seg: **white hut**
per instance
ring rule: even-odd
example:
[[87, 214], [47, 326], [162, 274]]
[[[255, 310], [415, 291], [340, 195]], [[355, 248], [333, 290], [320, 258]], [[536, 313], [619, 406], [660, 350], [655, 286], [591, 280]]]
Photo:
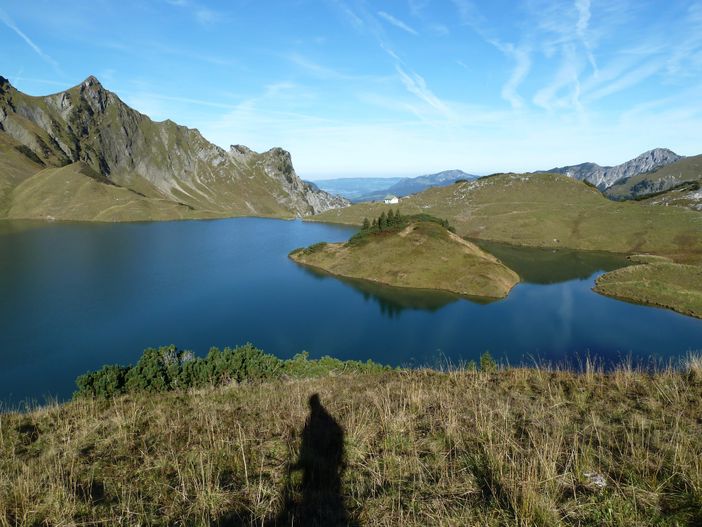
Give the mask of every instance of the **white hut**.
[[386, 197], [385, 195], [384, 202], [386, 204], [397, 204], [399, 203], [399, 199], [397, 196], [391, 195], [387, 195]]

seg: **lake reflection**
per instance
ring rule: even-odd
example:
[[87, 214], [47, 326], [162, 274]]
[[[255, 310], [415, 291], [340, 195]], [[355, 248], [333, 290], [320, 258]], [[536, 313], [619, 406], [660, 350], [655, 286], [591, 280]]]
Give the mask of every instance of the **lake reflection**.
[[[462, 299], [461, 296], [446, 292], [396, 287], [387, 286], [366, 280], [343, 277], [337, 277], [327, 272], [310, 267], [301, 265], [304, 270], [312, 276], [321, 280], [329, 279], [338, 281], [345, 284], [362, 295], [364, 300], [377, 303], [379, 307], [381, 315], [393, 318], [399, 316], [404, 310], [423, 310], [434, 312], [447, 305]], [[472, 299], [481, 303], [488, 303], [489, 299], [482, 300]]]
[[146, 347], [171, 344], [203, 354], [212, 346], [232, 346], [248, 341], [283, 358], [305, 350], [315, 357], [327, 354], [344, 359], [373, 360], [394, 365], [432, 365], [476, 360], [485, 350], [513, 364], [537, 360], [572, 362], [591, 353], [609, 364], [630, 356], [635, 360], [676, 357], [702, 348], [702, 321], [668, 311], [621, 302], [592, 293], [593, 280], [601, 271], [625, 264], [621, 258], [604, 255], [495, 247], [489, 249], [524, 278], [506, 299], [485, 304], [449, 294], [384, 287], [370, 282], [335, 279], [300, 267], [286, 257], [292, 249], [321, 241], [345, 241], [355, 230], [344, 227], [303, 222], [245, 218], [241, 219], [133, 224], [44, 224], [17, 222], [0, 222], [0, 401], [12, 403], [28, 398], [71, 397], [75, 376], [108, 363], [133, 364]]

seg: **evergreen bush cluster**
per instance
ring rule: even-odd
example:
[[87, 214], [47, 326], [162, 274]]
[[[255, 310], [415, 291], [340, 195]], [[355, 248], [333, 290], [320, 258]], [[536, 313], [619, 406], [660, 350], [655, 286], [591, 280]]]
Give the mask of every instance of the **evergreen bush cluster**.
[[381, 231], [397, 227], [401, 227], [407, 224], [408, 220], [402, 215], [399, 209], [395, 212], [391, 209], [386, 214], [384, 210], [378, 218], [374, 218], [371, 223], [368, 218], [364, 218], [362, 227], [362, 231]]
[[89, 397], [108, 398], [128, 393], [143, 392], [154, 393], [180, 389], [184, 390], [235, 383], [262, 381], [286, 377], [311, 377], [336, 372], [365, 372], [382, 371], [390, 368], [374, 362], [344, 361], [326, 356], [319, 359], [310, 359], [305, 351], [286, 361], [271, 354], [266, 353], [250, 344], [237, 347], [224, 349], [212, 348], [205, 358], [196, 357], [192, 352], [179, 350], [175, 345], [146, 349], [135, 366], [106, 365], [102, 369], [79, 376], [76, 380], [77, 388], [74, 397]]
[[450, 225], [448, 219], [442, 219], [426, 214], [418, 214], [406, 216], [401, 214], [400, 210], [394, 211], [391, 209], [386, 213], [384, 210], [379, 217], [375, 218], [371, 221], [366, 217], [363, 221], [361, 230], [352, 237], [348, 243], [353, 245], [362, 243], [370, 238], [370, 236], [381, 233], [389, 233], [396, 232], [407, 226], [410, 222], [431, 222], [439, 224], [451, 232], [455, 232], [455, 228]]

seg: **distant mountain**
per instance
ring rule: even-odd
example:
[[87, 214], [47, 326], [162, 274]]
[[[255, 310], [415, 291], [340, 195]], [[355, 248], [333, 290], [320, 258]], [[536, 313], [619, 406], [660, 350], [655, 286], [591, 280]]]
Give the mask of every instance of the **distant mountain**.
[[388, 193], [401, 197], [420, 192], [428, 188], [438, 186], [447, 186], [459, 180], [470, 180], [478, 178], [478, 176], [466, 173], [460, 170], [455, 169], [440, 172], [435, 174], [425, 175], [413, 178], [405, 178], [387, 189]]
[[[432, 187], [444, 187], [462, 179], [469, 180], [479, 177], [459, 170], [444, 170], [446, 171], [409, 178], [370, 178], [368, 183], [364, 182], [364, 178], [329, 180], [334, 181], [336, 186], [321, 186], [326, 181], [318, 181], [319, 187], [329, 192], [333, 189], [356, 204], [365, 201], [379, 201], [389, 194], [399, 198], [425, 190]], [[339, 192], [340, 184], [348, 185], [343, 192]], [[376, 188], [364, 192], [360, 189], [372, 187]]]
[[260, 154], [242, 146], [233, 146], [227, 151], [207, 141], [197, 130], [178, 125], [170, 120], [155, 122], [128, 106], [91, 76], [79, 85], [66, 91], [43, 97], [29, 96], [13, 88], [7, 79], [0, 77], [0, 217], [25, 218], [46, 218], [106, 221], [249, 215], [290, 217], [306, 215], [348, 205], [348, 201], [319, 190], [302, 181], [295, 173], [289, 153], [279, 148]]
[[626, 179], [610, 187], [605, 191], [605, 195], [616, 200], [626, 200], [631, 199], [644, 200], [649, 204], [686, 206], [695, 210], [702, 210], [702, 160], [702, 155], [681, 158], [675, 162], [652, 172], [637, 175]]
[[595, 163], [584, 163], [577, 165], [555, 168], [538, 172], [560, 173], [579, 180], [588, 182], [603, 191], [622, 180], [658, 169], [679, 161], [682, 157], [665, 148], [658, 148], [646, 152], [631, 160], [616, 166], [601, 166]]
[[352, 178], [340, 178], [315, 181], [315, 185], [319, 188], [329, 193], [336, 194], [353, 201], [357, 200], [365, 195], [380, 191], [380, 193], [405, 178], [397, 177], [370, 177], [366, 178], [362, 177], [354, 177]]

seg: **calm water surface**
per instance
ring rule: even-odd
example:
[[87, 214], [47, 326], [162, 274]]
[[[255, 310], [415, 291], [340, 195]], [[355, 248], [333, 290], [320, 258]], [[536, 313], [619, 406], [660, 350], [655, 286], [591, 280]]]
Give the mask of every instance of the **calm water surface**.
[[592, 293], [593, 278], [624, 263], [620, 257], [564, 251], [556, 252], [483, 244], [524, 278], [506, 300], [488, 303], [463, 299], [451, 295], [388, 288], [351, 280], [340, 280], [299, 267], [286, 257], [291, 249], [320, 241], [347, 240], [354, 229], [327, 225], [259, 219], [232, 219], [213, 221], [130, 224], [64, 224], [0, 223], [0, 401], [7, 406], [28, 399], [41, 401], [47, 396], [65, 399], [73, 393], [75, 376], [108, 363], [134, 363], [146, 347], [172, 343], [204, 355], [211, 346], [231, 346], [249, 341], [283, 358], [307, 349], [313, 357], [329, 354], [344, 359], [370, 359], [395, 365], [433, 365], [477, 359], [487, 349], [496, 357], [515, 363], [539, 361], [573, 362], [590, 354], [608, 363], [625, 359], [672, 358], [702, 348], [702, 321], [664, 310], [624, 303]]

